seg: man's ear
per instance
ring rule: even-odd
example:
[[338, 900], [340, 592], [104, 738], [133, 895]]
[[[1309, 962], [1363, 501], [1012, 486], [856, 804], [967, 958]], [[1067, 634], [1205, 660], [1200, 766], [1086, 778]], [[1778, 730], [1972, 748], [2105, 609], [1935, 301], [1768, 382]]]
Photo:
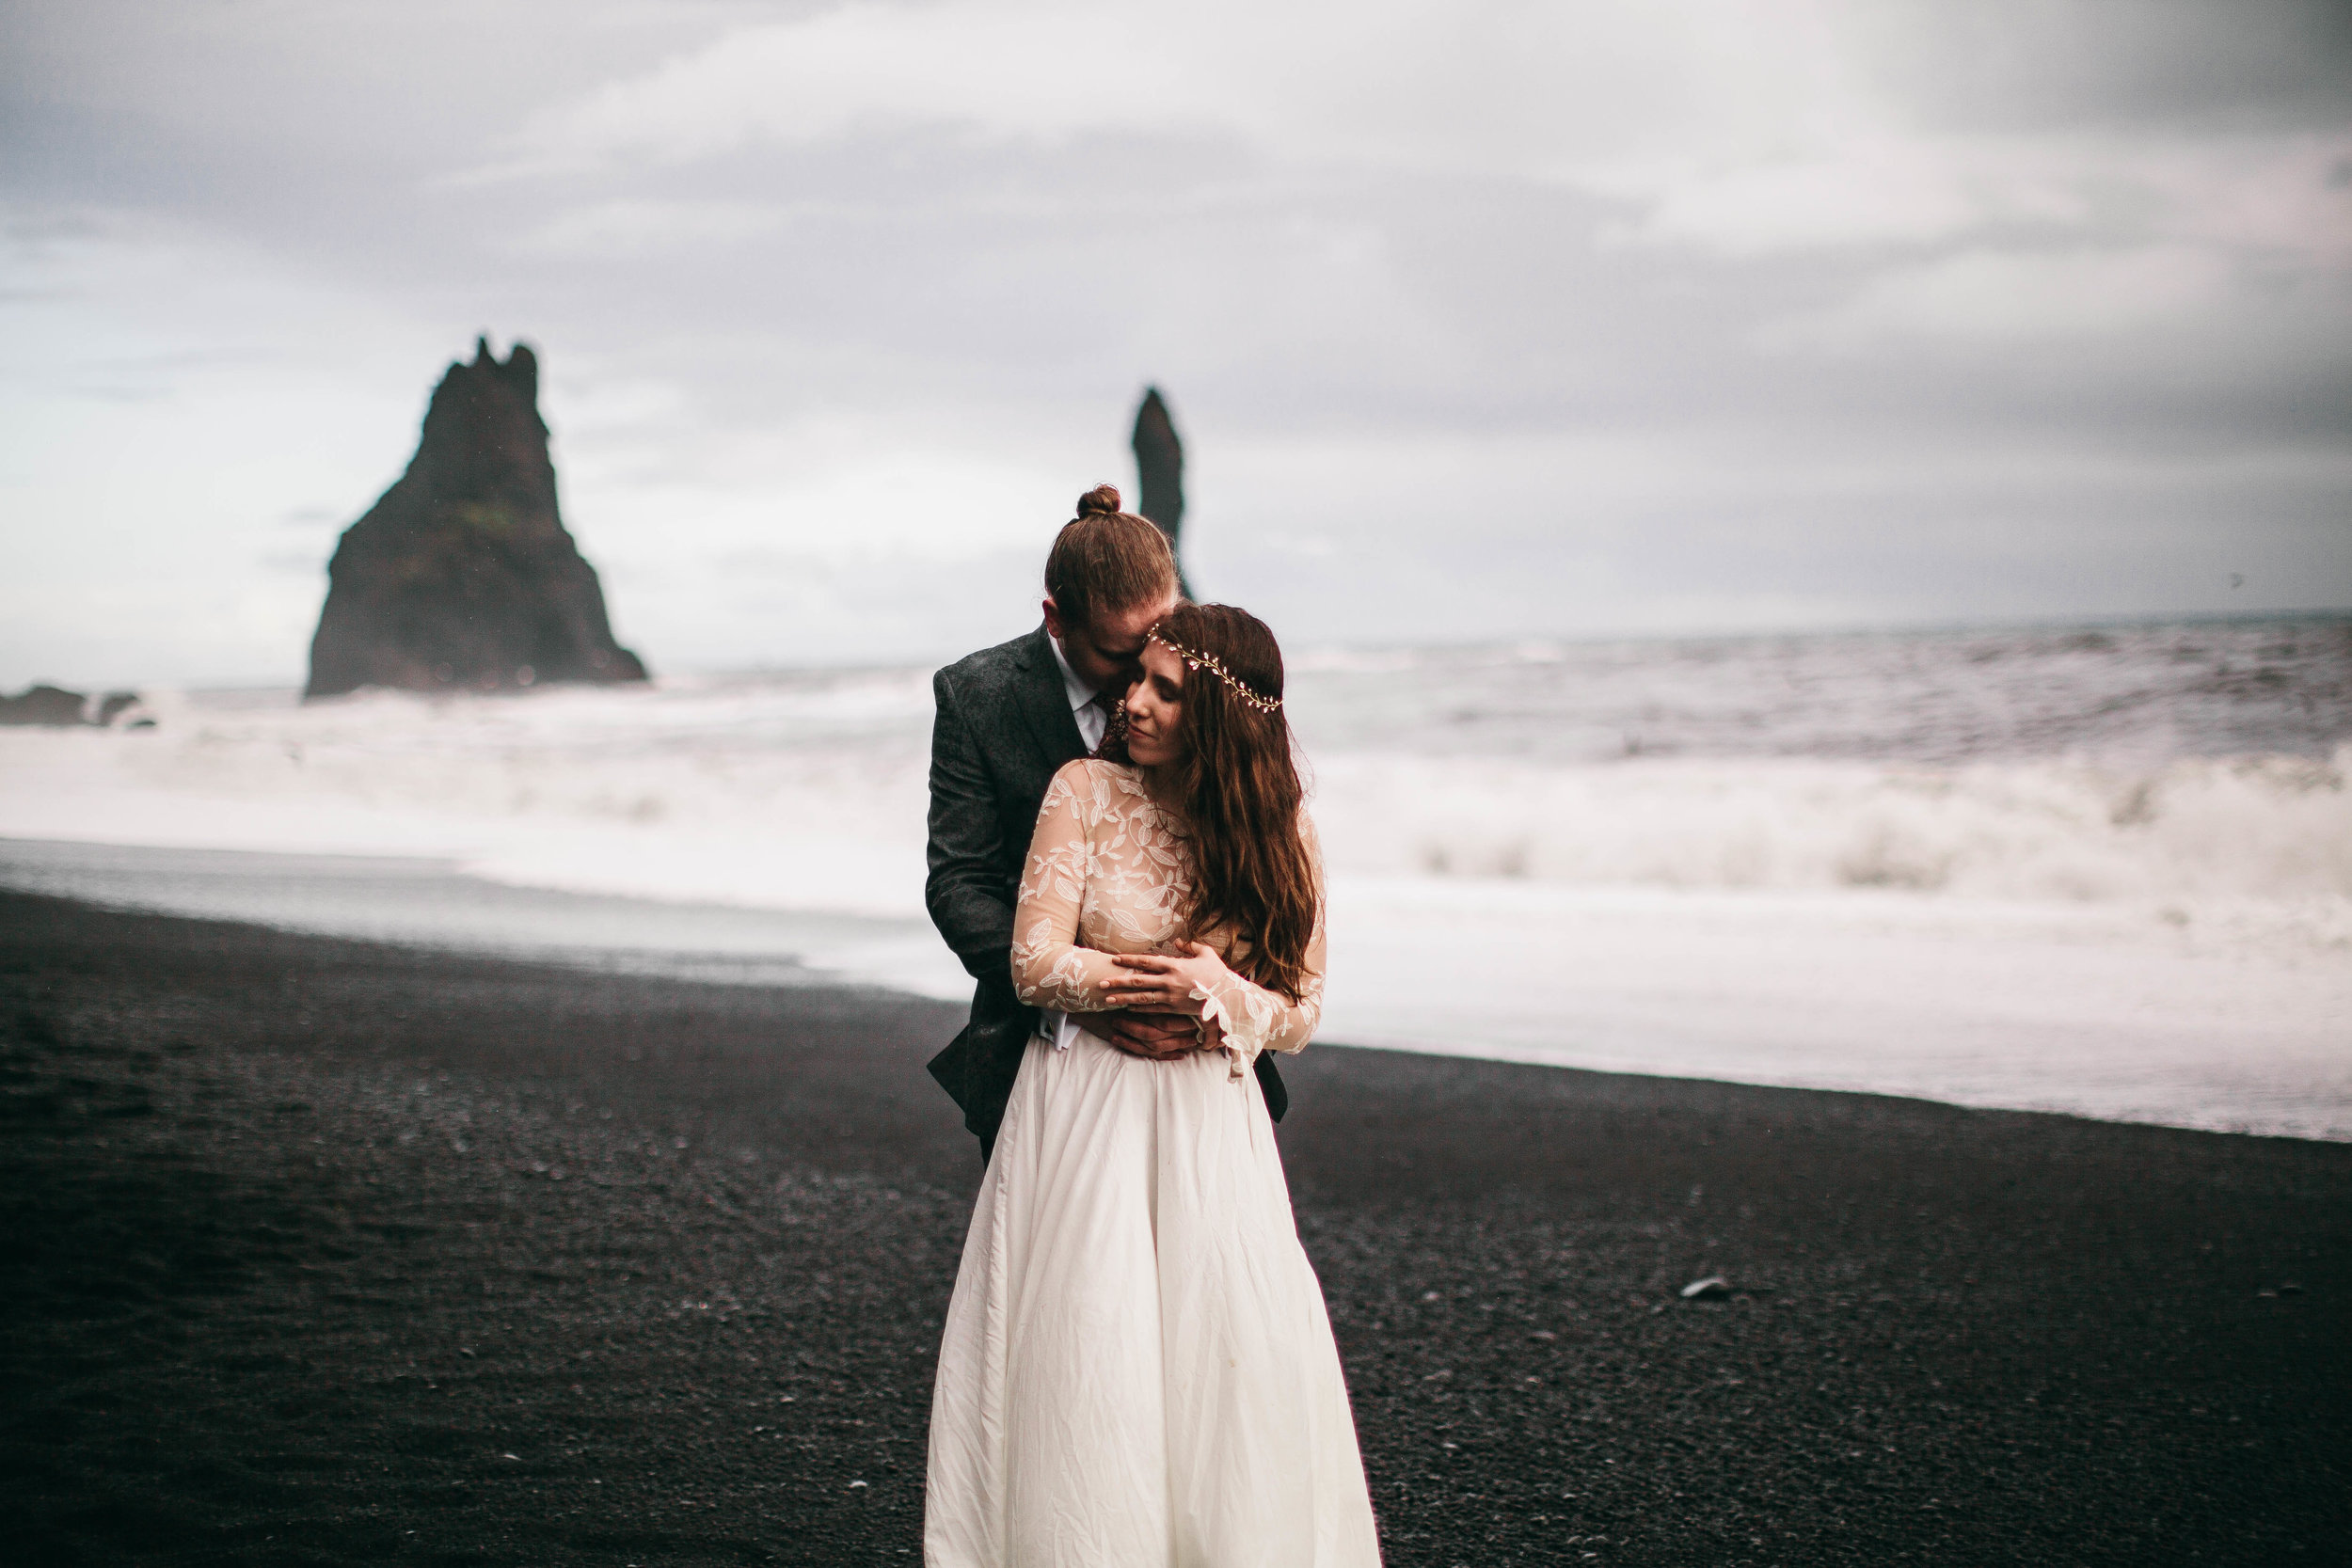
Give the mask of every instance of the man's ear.
[[1042, 601], [1042, 609], [1046, 626], [1050, 635], [1057, 641], [1065, 641], [1065, 629], [1061, 614], [1054, 599], [1049, 596]]

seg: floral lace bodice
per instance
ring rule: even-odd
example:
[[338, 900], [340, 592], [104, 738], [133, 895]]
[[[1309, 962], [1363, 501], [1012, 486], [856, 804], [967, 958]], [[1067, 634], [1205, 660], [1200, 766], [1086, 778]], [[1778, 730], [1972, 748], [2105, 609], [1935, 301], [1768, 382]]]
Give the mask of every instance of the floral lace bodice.
[[[1084, 758], [1059, 769], [1044, 797], [1020, 887], [1011, 953], [1013, 981], [1023, 1003], [1070, 1013], [1106, 1011], [1105, 987], [1126, 974], [1109, 960], [1113, 953], [1174, 952], [1189, 884], [1189, 861], [1184, 841], [1131, 767]], [[1320, 1022], [1326, 946], [1321, 886], [1317, 888], [1317, 917], [1307, 957], [1307, 979], [1297, 1004], [1236, 975], [1195, 995], [1218, 1023], [1236, 1077], [1263, 1049], [1294, 1053], [1307, 1046]], [[1227, 934], [1212, 932], [1204, 940], [1232, 963], [1248, 947]], [[1320, 870], [1311, 823], [1302, 811], [1299, 826]]]

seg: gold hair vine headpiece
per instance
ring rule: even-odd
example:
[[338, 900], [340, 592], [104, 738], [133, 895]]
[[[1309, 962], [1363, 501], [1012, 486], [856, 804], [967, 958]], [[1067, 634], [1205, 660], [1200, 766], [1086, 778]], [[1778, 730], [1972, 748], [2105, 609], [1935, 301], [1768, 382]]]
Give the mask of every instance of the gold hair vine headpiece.
[[1160, 643], [1180, 657], [1193, 670], [1207, 669], [1220, 679], [1243, 701], [1263, 712], [1271, 713], [1281, 706], [1281, 699], [1264, 697], [1227, 671], [1214, 656], [1190, 649], [1175, 642], [1157, 631], [1150, 633], [1150, 640]]

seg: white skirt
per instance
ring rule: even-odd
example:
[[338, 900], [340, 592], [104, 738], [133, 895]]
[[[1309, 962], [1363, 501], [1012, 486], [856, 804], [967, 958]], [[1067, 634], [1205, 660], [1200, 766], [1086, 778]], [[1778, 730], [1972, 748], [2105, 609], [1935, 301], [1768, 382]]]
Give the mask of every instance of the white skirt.
[[1232, 1079], [1223, 1053], [1195, 1053], [1168, 1064], [1131, 1057], [1080, 1029], [1065, 1029], [1066, 1050], [1034, 1039], [1021, 1067], [974, 1212], [943, 1338], [929, 1438], [924, 1561], [930, 1568], [1370, 1568], [1379, 1562], [1377, 1542], [1344, 1384], [1319, 1284], [1298, 1241], [1272, 1128], [1254, 1073]]

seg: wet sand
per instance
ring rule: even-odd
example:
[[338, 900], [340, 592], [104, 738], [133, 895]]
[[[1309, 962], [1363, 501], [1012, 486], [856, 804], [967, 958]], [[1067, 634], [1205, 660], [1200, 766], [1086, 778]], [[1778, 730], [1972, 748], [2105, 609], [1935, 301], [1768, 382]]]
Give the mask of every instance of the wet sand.
[[[698, 985], [439, 955], [0, 895], [0, 1473], [13, 1562], [827, 1563], [917, 1561], [928, 1383], [977, 1159], [920, 1063], [955, 1026], [955, 1008], [856, 990]], [[1305, 1241], [1327, 1285], [1391, 1564], [2326, 1561], [2352, 1515], [2352, 1146], [2209, 1134], [1883, 1099], [1619, 1076], [1318, 1046], [1295, 1063], [1284, 1145]], [[1716, 1273], [1736, 1294], [1686, 1303], [1680, 1286]]]

